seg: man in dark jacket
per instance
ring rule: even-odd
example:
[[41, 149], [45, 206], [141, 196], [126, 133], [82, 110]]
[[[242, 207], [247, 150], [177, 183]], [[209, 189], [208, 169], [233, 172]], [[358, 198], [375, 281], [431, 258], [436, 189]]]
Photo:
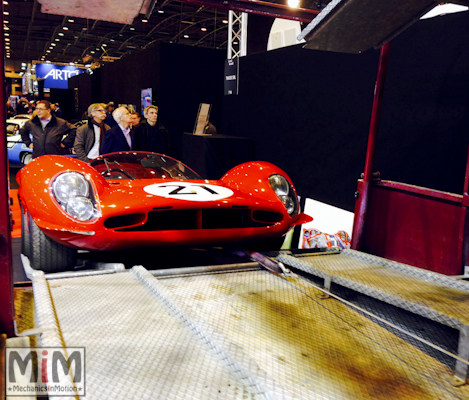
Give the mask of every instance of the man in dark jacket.
[[115, 107], [114, 102], [109, 102], [106, 107], [106, 124], [112, 128], [118, 125], [117, 124], [117, 123], [113, 117], [113, 112], [115, 111]]
[[[72, 148], [76, 133], [76, 127], [66, 121], [51, 114], [51, 109], [50, 102], [46, 100], [39, 100], [36, 106], [37, 116], [26, 122], [20, 130], [20, 132], [23, 142], [28, 146], [33, 149], [33, 158], [48, 154], [62, 155], [66, 153], [65, 147]], [[33, 137], [31, 142], [30, 135], [31, 133]]]
[[151, 105], [144, 108], [144, 116], [147, 120], [140, 123], [135, 130], [135, 136], [138, 143], [135, 149], [145, 151], [160, 153], [170, 155], [170, 139], [169, 134], [165, 127], [158, 120], [158, 107]]
[[78, 128], [74, 144], [74, 149], [79, 159], [86, 162], [91, 159], [98, 157], [103, 144], [105, 133], [111, 128], [105, 124], [106, 117], [105, 104], [95, 103], [88, 106], [88, 123], [83, 125]]
[[101, 150], [101, 154], [105, 154], [115, 152], [135, 150], [138, 150], [134, 134], [130, 126], [130, 112], [124, 107], [120, 107], [113, 111], [112, 116], [118, 125], [112, 128], [106, 132]]

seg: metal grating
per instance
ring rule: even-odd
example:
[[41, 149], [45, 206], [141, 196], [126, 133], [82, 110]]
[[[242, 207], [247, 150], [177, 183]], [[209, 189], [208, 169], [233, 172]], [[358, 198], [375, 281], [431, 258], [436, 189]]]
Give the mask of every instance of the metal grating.
[[140, 266], [132, 271], [108, 275], [55, 280], [48, 283], [62, 337], [67, 346], [85, 346], [87, 354], [87, 399], [217, 399], [255, 398], [342, 399], [469, 399], [469, 387], [454, 388], [447, 381], [451, 376], [450, 369], [336, 300], [318, 300], [315, 295], [320, 293], [304, 280], [291, 281], [303, 290], [298, 290], [289, 283], [264, 271], [258, 271], [157, 279]]
[[458, 281], [443, 275], [351, 250], [345, 250], [339, 254], [305, 256], [298, 258], [282, 254], [277, 257], [279, 261], [310, 274], [325, 278], [330, 277], [333, 282], [402, 308], [425, 317], [458, 329], [462, 326], [469, 323], [469, 283]]

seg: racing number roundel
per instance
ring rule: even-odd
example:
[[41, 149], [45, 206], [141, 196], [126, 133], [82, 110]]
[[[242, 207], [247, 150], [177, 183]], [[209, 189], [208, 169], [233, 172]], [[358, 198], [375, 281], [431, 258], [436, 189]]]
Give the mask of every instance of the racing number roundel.
[[226, 198], [233, 195], [233, 191], [227, 188], [209, 184], [202, 183], [174, 182], [169, 183], [164, 183], [149, 185], [144, 188], [145, 192], [150, 194], [167, 198], [194, 201], [214, 201]]

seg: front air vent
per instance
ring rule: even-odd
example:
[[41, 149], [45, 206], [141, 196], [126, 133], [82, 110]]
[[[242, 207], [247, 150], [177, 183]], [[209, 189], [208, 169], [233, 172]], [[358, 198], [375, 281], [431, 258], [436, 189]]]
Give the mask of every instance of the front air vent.
[[104, 226], [109, 229], [114, 229], [118, 228], [131, 226], [136, 225], [141, 223], [145, 220], [146, 214], [142, 213], [136, 214], [131, 214], [113, 217], [109, 218], [104, 222]]
[[[143, 225], [135, 226], [130, 226], [135, 224], [123, 224], [123, 220], [118, 220], [121, 224], [114, 227], [121, 231], [140, 231], [144, 232], [157, 231], [164, 231], [209, 229], [234, 229], [264, 227], [280, 222], [283, 218], [282, 214], [269, 211], [252, 211], [244, 206], [239, 209], [192, 209], [188, 210], [160, 209], [154, 209], [148, 213], [147, 221]], [[106, 223], [111, 220], [124, 217], [114, 217], [107, 220]]]

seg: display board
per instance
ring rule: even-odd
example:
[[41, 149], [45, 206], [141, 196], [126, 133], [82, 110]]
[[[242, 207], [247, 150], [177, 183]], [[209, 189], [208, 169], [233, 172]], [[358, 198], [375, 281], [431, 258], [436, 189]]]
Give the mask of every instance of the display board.
[[205, 128], [209, 120], [211, 105], [206, 103], [200, 103], [199, 108], [199, 109], [194, 127], [193, 135], [204, 135], [205, 133]]

